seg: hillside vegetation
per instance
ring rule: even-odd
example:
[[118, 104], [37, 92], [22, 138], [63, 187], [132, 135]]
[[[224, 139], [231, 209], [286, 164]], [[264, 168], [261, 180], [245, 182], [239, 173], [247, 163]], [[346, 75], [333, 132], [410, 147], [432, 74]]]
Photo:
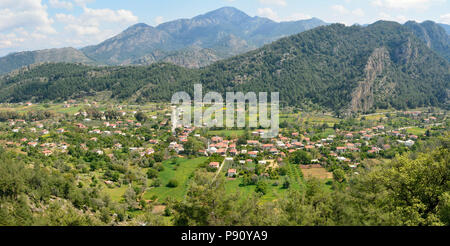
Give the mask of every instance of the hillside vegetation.
[[369, 112], [374, 109], [394, 107], [400, 109], [427, 106], [448, 106], [448, 96], [450, 77], [450, 63], [433, 51], [422, 41], [405, 27], [397, 23], [380, 21], [367, 27], [352, 26], [348, 27], [338, 24], [322, 27], [282, 39], [260, 49], [199, 69], [188, 69], [167, 64], [156, 64], [146, 67], [93, 67], [71, 64], [46, 64], [3, 77], [0, 81], [0, 101], [7, 102], [60, 100], [94, 94], [104, 91], [111, 91], [113, 99], [142, 102], [155, 101], [170, 101], [172, 94], [176, 91], [192, 92], [194, 83], [202, 83], [205, 91], [256, 91], [280, 92], [280, 99], [283, 104], [300, 106], [310, 104], [315, 104], [342, 114], [353, 112]]

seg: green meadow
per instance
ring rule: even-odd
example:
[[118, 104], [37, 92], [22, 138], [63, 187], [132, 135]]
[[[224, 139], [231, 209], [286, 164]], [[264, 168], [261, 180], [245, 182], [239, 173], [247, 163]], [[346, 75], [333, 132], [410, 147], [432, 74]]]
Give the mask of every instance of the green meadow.
[[[163, 162], [164, 170], [160, 172], [161, 187], [151, 188], [144, 194], [144, 199], [149, 200], [156, 196], [158, 200], [162, 201], [168, 198], [173, 198], [177, 200], [182, 200], [186, 193], [189, 181], [191, 177], [199, 166], [206, 161], [206, 157], [189, 160], [185, 159], [177, 159], [175, 164], [170, 160]], [[178, 181], [178, 186], [173, 188], [167, 187], [167, 185], [172, 178]]]

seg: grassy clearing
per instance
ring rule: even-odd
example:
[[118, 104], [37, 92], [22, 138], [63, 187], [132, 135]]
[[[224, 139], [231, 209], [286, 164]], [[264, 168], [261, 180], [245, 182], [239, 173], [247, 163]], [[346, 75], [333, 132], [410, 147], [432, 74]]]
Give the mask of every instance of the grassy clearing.
[[208, 135], [213, 136], [220, 136], [236, 138], [244, 135], [245, 134], [245, 130], [219, 130], [215, 131], [210, 131], [209, 130]]
[[[381, 115], [374, 115], [364, 116], [366, 120], [373, 121], [378, 121], [383, 118], [386, 117], [384, 114], [379, 114]], [[360, 119], [361, 121], [362, 116]]]
[[[240, 193], [242, 200], [243, 200], [247, 199], [250, 195], [254, 193], [256, 188], [256, 185], [243, 186], [241, 185], [242, 181], [242, 178], [238, 178], [234, 180], [227, 180], [226, 183], [225, 188], [228, 194], [235, 193]], [[281, 183], [277, 186], [273, 186], [273, 184], [277, 181], [271, 180], [273, 181], [268, 181], [269, 188], [267, 194], [266, 194], [260, 198], [264, 202], [274, 201], [275, 200], [283, 194], [284, 194], [289, 190], [285, 189], [282, 189], [282, 185]]]
[[[182, 200], [185, 196], [189, 180], [191, 176], [201, 163], [207, 160], [205, 157], [190, 160], [184, 159], [178, 159], [176, 164], [172, 164], [171, 160], [166, 161], [163, 163], [164, 171], [160, 172], [160, 178], [162, 185], [156, 188], [150, 188], [144, 195], [144, 199], [151, 200], [152, 197], [155, 196], [160, 200], [164, 200], [170, 197], [178, 200]], [[178, 181], [178, 186], [174, 188], [167, 187], [167, 185], [172, 178]]]
[[426, 133], [426, 129], [415, 127], [407, 129], [407, 131], [410, 135], [411, 134], [419, 136], [424, 135]]
[[126, 191], [128, 187], [125, 185], [121, 186], [123, 187], [116, 188], [112, 188], [114, 189], [108, 188], [107, 188], [103, 190], [110, 196], [113, 201], [118, 202], [122, 201], [123, 199], [122, 197], [123, 195]]
[[82, 106], [78, 106], [74, 107], [65, 108], [62, 106], [58, 106], [60, 107], [56, 107], [52, 108], [52, 110], [58, 113], [63, 113], [63, 114], [67, 113], [70, 114], [74, 114], [78, 112], [83, 108]]
[[296, 123], [298, 122], [301, 116], [301, 114], [299, 113], [297, 114], [280, 114], [280, 122], [284, 122], [286, 121], [288, 123], [292, 123], [290, 124]]
[[329, 172], [324, 168], [313, 168], [309, 169], [302, 169], [303, 174], [306, 179], [315, 178], [323, 180], [333, 179], [333, 174]]
[[334, 124], [339, 122], [339, 119], [336, 118], [332, 116], [326, 115], [305, 114], [304, 114], [302, 118], [304, 119], [311, 124], [318, 124], [323, 125], [321, 124], [326, 124], [330, 127], [332, 127]]
[[331, 135], [336, 135], [336, 131], [332, 128], [326, 128], [328, 129], [324, 129], [324, 131], [320, 133], [315, 134], [318, 136], [318, 137], [323, 139], [326, 138]]
[[226, 183], [225, 188], [228, 194], [229, 193], [236, 193], [240, 192], [243, 198], [248, 196], [254, 192], [256, 187], [255, 185], [247, 186], [241, 186], [242, 180], [242, 178], [236, 178], [238, 179], [231, 180], [227, 180]]

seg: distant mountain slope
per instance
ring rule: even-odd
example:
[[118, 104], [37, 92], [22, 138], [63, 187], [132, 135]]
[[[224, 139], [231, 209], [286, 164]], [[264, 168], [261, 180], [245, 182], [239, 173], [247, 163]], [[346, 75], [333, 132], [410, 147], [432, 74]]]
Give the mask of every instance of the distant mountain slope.
[[[277, 23], [266, 18], [251, 17], [236, 8], [226, 7], [189, 19], [182, 19], [164, 23], [156, 27], [149, 26], [145, 24], [138, 24], [129, 28], [122, 33], [97, 45], [81, 49], [87, 56], [99, 62], [111, 65], [138, 64], [142, 61], [146, 64], [153, 59], [146, 59], [149, 55], [155, 58], [154, 62], [167, 60], [165, 56], [154, 56], [153, 53], [165, 54], [170, 53], [173, 58], [175, 52], [180, 51], [170, 62], [189, 67], [211, 64], [205, 61], [214, 61], [246, 52], [255, 49], [280, 38], [327, 24], [320, 20], [314, 19], [301, 21]], [[205, 62], [194, 61], [197, 57]], [[186, 60], [193, 60], [193, 62], [186, 64]]]
[[431, 21], [426, 21], [422, 23], [418, 23], [413, 21], [410, 21], [404, 24], [406, 27], [413, 31], [414, 34], [421, 39], [426, 43], [428, 47], [435, 51], [449, 61], [450, 61], [450, 37], [442, 26]]
[[197, 68], [206, 66], [222, 59], [214, 50], [210, 49], [204, 49], [196, 47], [190, 47], [184, 50], [168, 52], [155, 51], [138, 59], [133, 61], [133, 65], [149, 65], [154, 63], [161, 62], [176, 64], [183, 67], [190, 68]]
[[137, 24], [130, 27], [120, 34], [99, 44], [99, 45], [82, 48], [81, 51], [91, 58], [101, 63], [110, 64], [131, 64], [133, 60], [137, 59], [156, 50], [168, 51], [173, 49], [174, 50], [181, 47], [171, 47], [171, 49], [167, 49], [166, 47], [174, 42], [173, 38], [168, 34], [153, 27], [143, 24]]
[[18, 68], [32, 64], [47, 62], [67, 62], [76, 63], [93, 64], [94, 62], [83, 54], [82, 52], [76, 49], [72, 48], [62, 48], [60, 49], [52, 49], [35, 51], [31, 51], [15, 53], [8, 55], [4, 57], [0, 58], [0, 74], [9, 72]]
[[93, 67], [70, 64], [47, 64], [12, 75], [6, 76], [0, 79], [0, 102], [8, 102], [54, 100], [61, 100], [88, 95], [94, 95], [98, 92], [111, 91], [113, 99], [142, 102], [149, 101], [170, 101], [172, 94], [177, 91], [192, 92], [194, 83], [203, 83], [205, 93], [212, 90], [221, 92], [232, 91], [279, 91], [282, 104], [299, 106], [316, 105], [333, 110], [340, 114], [347, 114], [351, 112], [369, 112], [374, 109], [393, 107], [398, 109], [413, 108], [423, 106], [448, 106], [448, 96], [450, 92], [450, 63], [434, 52], [407, 28], [397, 23], [381, 21], [365, 27], [356, 26], [348, 27], [338, 24], [318, 28], [282, 39], [264, 47], [233, 58], [217, 62], [207, 67], [199, 69], [188, 69], [168, 64], [154, 64], [148, 67], [141, 66], [127, 67]]
[[446, 24], [438, 24], [445, 29], [447, 34], [450, 35], [450, 25]]

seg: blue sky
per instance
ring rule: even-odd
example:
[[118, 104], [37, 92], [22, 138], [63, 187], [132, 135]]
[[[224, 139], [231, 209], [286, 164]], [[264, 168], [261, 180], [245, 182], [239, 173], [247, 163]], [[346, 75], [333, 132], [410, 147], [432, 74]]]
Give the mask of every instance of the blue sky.
[[373, 22], [380, 19], [397, 21], [402, 23], [408, 20], [422, 21], [427, 20], [450, 24], [450, 0], [316, 0], [312, 1], [306, 0], [0, 0], [0, 56], [17, 51], [65, 47], [69, 46], [80, 47], [98, 43], [119, 33], [132, 24], [143, 22], [152, 25], [181, 18], [190, 18], [224, 6], [233, 6], [245, 12], [251, 16], [263, 16], [278, 21], [289, 21], [316, 17], [331, 23], [338, 22], [348, 25], [356, 23], [364, 24]]

